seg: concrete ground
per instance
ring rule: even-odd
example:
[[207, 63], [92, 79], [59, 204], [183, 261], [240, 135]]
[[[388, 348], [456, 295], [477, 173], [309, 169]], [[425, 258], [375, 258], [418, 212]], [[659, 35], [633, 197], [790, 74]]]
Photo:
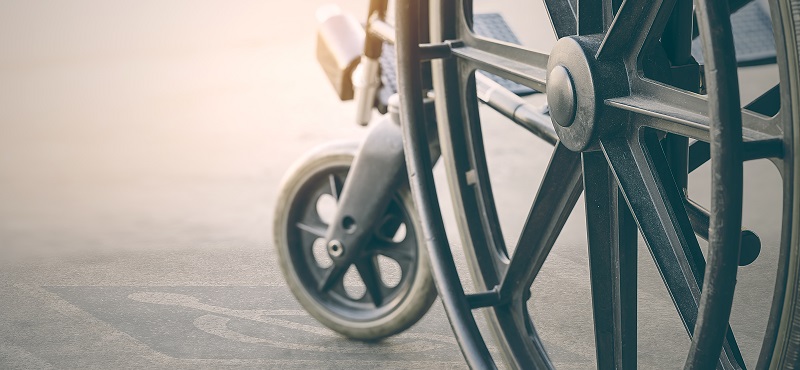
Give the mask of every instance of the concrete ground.
[[[353, 104], [339, 102], [314, 58], [316, 8], [328, 1], [310, 0], [290, 2], [190, 0], [119, 2], [94, 0], [50, 1], [0, 1], [0, 257], [0, 368], [352, 368], [444, 369], [466, 367], [439, 303], [411, 331], [374, 345], [345, 340], [324, 328], [302, 311], [285, 285], [276, 262], [271, 226], [279, 183], [292, 162], [317, 145], [335, 140], [359, 140], [366, 130], [353, 124]], [[562, 368], [583, 369], [593, 367], [594, 354], [583, 211], [581, 200], [533, 288], [532, 313], [553, 359]], [[765, 247], [757, 263], [741, 269], [733, 325], [747, 358], [758, 352], [770, 297], [780, 222], [780, 175], [766, 163], [747, 164], [745, 224], [761, 235]], [[550, 154], [550, 147], [484, 110], [491, 173], [506, 239], [515, 241]], [[642, 368], [678, 368], [689, 341], [644, 247], [640, 254], [640, 363]], [[526, 18], [536, 10], [503, 13], [522, 41], [530, 47], [546, 49], [552, 41], [545, 18]], [[749, 95], [768, 82], [769, 69], [747, 70]], [[692, 178], [692, 195], [706, 203], [708, 183], [702, 172]], [[336, 1], [345, 9], [363, 16], [367, 1]], [[477, 2], [478, 11], [508, 10], [508, 2]], [[466, 273], [456, 237], [451, 238], [462, 273]]]

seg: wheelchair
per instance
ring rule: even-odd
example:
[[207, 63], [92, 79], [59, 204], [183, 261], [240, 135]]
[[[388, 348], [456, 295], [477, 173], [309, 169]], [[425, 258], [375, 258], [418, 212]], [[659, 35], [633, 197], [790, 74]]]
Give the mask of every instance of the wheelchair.
[[[275, 242], [286, 281], [301, 305], [324, 325], [350, 338], [373, 341], [396, 334], [414, 325], [439, 296], [467, 365], [474, 368], [550, 369], [560, 364], [551, 354], [553, 345], [536, 327], [534, 284], [580, 197], [584, 200], [595, 365], [600, 369], [668, 368], [707, 369], [791, 369], [800, 365], [800, 185], [800, 169], [795, 166], [795, 144], [800, 144], [800, 2], [784, 0], [543, 0], [543, 10], [558, 41], [546, 53], [532, 50], [502, 37], [487, 37], [472, 0], [396, 0], [371, 0], [366, 26], [347, 15], [329, 13], [319, 32], [318, 57], [342, 101], [355, 98], [358, 122], [372, 126], [364, 142], [327, 145], [311, 153], [294, 167], [284, 180], [274, 223]], [[547, 166], [516, 243], [505, 241], [487, 163], [480, 105], [490, 108], [553, 147]], [[639, 341], [647, 323], [641, 321], [640, 243], [653, 262], [688, 339], [680, 361], [640, 365]], [[756, 340], [761, 349], [744, 351], [730, 320], [739, 274], [762, 255], [762, 249], [775, 256], [763, 329]], [[745, 162], [769, 160], [780, 175], [781, 206], [770, 244], [743, 224]], [[472, 288], [463, 286], [444, 224], [432, 168], [440, 159], [443, 164]], [[769, 52], [745, 55], [733, 37], [738, 27], [733, 16], [747, 7], [757, 7], [767, 18]], [[739, 71], [743, 65], [773, 64], [779, 81], [745, 105], [741, 101]], [[710, 188], [708, 205], [694, 201], [688, 192], [690, 176], [705, 167]], [[520, 95], [536, 92], [546, 95], [547, 106], [535, 106]], [[373, 107], [386, 114], [370, 123]]]

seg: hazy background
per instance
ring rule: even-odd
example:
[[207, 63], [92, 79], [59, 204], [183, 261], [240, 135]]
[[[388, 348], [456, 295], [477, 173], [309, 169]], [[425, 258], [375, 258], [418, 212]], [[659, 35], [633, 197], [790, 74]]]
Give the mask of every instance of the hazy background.
[[[88, 252], [107, 253], [123, 249], [164, 248], [233, 248], [265, 244], [271, 217], [271, 205], [277, 184], [290, 162], [315, 145], [333, 138], [355, 138], [364, 132], [353, 124], [350, 105], [339, 102], [315, 61], [315, 10], [323, 1], [115, 1], [52, 1], [4, 0], [0, 4], [0, 257], [43, 252], [65, 255]], [[358, 15], [365, 12], [366, 1], [350, 1]]]

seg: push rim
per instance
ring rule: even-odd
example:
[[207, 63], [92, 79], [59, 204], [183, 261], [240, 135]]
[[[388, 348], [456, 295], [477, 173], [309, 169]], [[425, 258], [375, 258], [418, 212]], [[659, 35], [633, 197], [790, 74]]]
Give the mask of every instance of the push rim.
[[[664, 280], [683, 278], [694, 281], [673, 294], [688, 331], [696, 334], [687, 362], [688, 367], [714, 366], [727, 324], [733, 285], [723, 286], [725, 280], [734, 281], [737, 261], [719, 247], [713, 247], [707, 270], [683, 205], [678, 183], [664, 189], [663, 179], [672, 176], [655, 130], [671, 132], [679, 142], [687, 137], [713, 143], [715, 173], [726, 178], [714, 187], [718, 199], [712, 205], [713, 222], [726, 221], [730, 228], [711, 227], [712, 246], [738, 244], [741, 206], [741, 159], [771, 158], [784, 175], [784, 204], [782, 248], [772, 314], [759, 365], [768, 363], [776, 342], [787, 343], [788, 333], [771, 336], [779, 329], [785, 288], [791, 243], [794, 165], [790, 155], [793, 144], [793, 102], [787, 100], [794, 90], [794, 80], [787, 78], [790, 64], [779, 49], [778, 63], [782, 82], [790, 81], [792, 86], [783, 86], [780, 114], [769, 118], [750, 110], [743, 110], [744, 135], [736, 133], [736, 119], [740, 116], [727, 4], [698, 2], [701, 24], [721, 24], [726, 37], [706, 41], [706, 69], [721, 72], [707, 77], [710, 91], [724, 91], [707, 98], [670, 87], [641, 76], [640, 53], [620, 62], [628, 64], [625, 71], [636, 83], [623, 87], [629, 91], [602, 92], [602, 113], [622, 111], [629, 116], [620, 118], [638, 129], [633, 134], [623, 128], [624, 135], [602, 132], [585, 140], [573, 140], [565, 130], [555, 125], [563, 142], [557, 146], [550, 163], [562, 169], [561, 184], [561, 203], [549, 210], [568, 210], [537, 217], [535, 204], [527, 225], [550, 222], [549, 230], [525, 230], [520, 240], [545, 245], [545, 250], [530, 252], [534, 267], [521, 272], [530, 281], [547, 252], [581, 190], [581, 167], [586, 168], [587, 200], [610, 206], [614, 225], [596, 225], [597, 229], [617, 228], [616, 241], [604, 246], [590, 235], [590, 246], [600, 245], [618, 261], [630, 259], [619, 246], [634, 244], [637, 222], [649, 243], [668, 247], [682, 255], [661, 267]], [[502, 242], [486, 173], [477, 121], [477, 99], [461, 93], [474, 91], [473, 69], [486, 70], [543, 91], [548, 88], [545, 75], [554, 69], [542, 67], [553, 57], [476, 37], [469, 32], [469, 5], [443, 0], [433, 6], [432, 41], [449, 41], [454, 58], [434, 61], [434, 73], [441, 141], [468, 258], [478, 262], [471, 273], [480, 289], [503, 288], [503, 278], [516, 255], [508, 257]], [[415, 26], [403, 26], [403, 19], [413, 19], [415, 3], [398, 6], [398, 49], [400, 62], [411, 66], [400, 70], [401, 96], [407, 109], [404, 119], [410, 173], [416, 176], [411, 186], [422, 215], [438, 284], [450, 284], [455, 271], [444, 248], [446, 238], [439, 220], [434, 189], [424, 151], [425, 133], [415, 126], [424, 118], [416, 110], [420, 86], [414, 62], [420, 58]], [[657, 27], [667, 27], [668, 9], [688, 5], [684, 2], [665, 1], [583, 2], [587, 17], [575, 19], [570, 8], [559, 13], [569, 2], [547, 1], [556, 33], [564, 37], [582, 29], [591, 34], [602, 28], [621, 35], [614, 13]], [[511, 299], [502, 295], [491, 310], [492, 326], [510, 363], [520, 367], [551, 367], [544, 350], [525, 311], [525, 292], [512, 290]], [[598, 367], [621, 367], [635, 363], [635, 305], [630, 306], [630, 286], [611, 285], [615, 301], [605, 303], [607, 308], [634, 314], [617, 314], [607, 337], [598, 337]], [[467, 361], [474, 366], [486, 365], [485, 344], [476, 329], [467, 297], [456, 287], [453, 295], [441, 295]], [[733, 335], [728, 336], [722, 361], [727, 367], [742, 363]], [[659, 37], [648, 34], [640, 37], [621, 36], [644, 49]], [[699, 298], [703, 281], [728, 293]], [[643, 196], [655, 195], [645, 202], [637, 201], [632, 189], [638, 186], [649, 191]], [[630, 176], [620, 169], [642, 164], [647, 170]], [[725, 120], [720, 144], [720, 132], [710, 133], [713, 120]], [[606, 281], [617, 279], [631, 267], [616, 270]], [[588, 152], [577, 158], [562, 146]], [[740, 159], [737, 141], [744, 140]], [[544, 185], [537, 196], [550, 194]], [[612, 46], [606, 56], [621, 52]], [[775, 35], [781, 46], [784, 34]], [[616, 187], [617, 179], [622, 185], [621, 194]], [[591, 43], [591, 36], [580, 41]]]

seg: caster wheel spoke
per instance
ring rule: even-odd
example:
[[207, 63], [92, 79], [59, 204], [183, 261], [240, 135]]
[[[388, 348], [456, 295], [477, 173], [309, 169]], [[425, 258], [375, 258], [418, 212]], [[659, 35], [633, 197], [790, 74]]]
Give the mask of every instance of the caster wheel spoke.
[[410, 249], [407, 244], [382, 243], [378, 243], [373, 250], [373, 253], [388, 257], [396, 261], [400, 264], [401, 268], [414, 261], [416, 257], [413, 250]]
[[385, 294], [382, 281], [381, 282], [380, 270], [374, 257], [366, 257], [368, 258], [363, 258], [356, 262], [355, 265], [359, 273], [366, 288], [367, 293], [376, 307], [382, 306]]
[[328, 177], [330, 189], [330, 193], [337, 202], [338, 202], [339, 198], [339, 193], [340, 195], [343, 185], [343, 181], [341, 181], [338, 177], [331, 173]]
[[326, 232], [326, 228], [319, 226], [314, 226], [299, 222], [296, 223], [296, 227], [301, 230], [312, 235], [320, 238], [325, 237]]
[[334, 287], [338, 283], [342, 283], [344, 276], [347, 271], [349, 266], [332, 265], [332, 267], [326, 270], [323, 276], [320, 281], [317, 289], [321, 293], [325, 293]]

